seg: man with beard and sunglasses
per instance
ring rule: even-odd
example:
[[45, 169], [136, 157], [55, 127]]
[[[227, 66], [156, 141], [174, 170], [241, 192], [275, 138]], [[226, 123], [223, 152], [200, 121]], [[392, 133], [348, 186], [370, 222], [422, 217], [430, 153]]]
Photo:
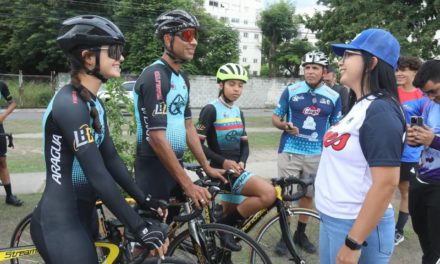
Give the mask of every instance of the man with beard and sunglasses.
[[[183, 10], [172, 10], [159, 15], [155, 22], [155, 35], [162, 43], [164, 51], [162, 57], [144, 69], [136, 82], [134, 90], [134, 99], [137, 128], [137, 146], [135, 168], [136, 181], [145, 193], [151, 194], [153, 198], [168, 200], [172, 198], [180, 198], [183, 191], [199, 207], [206, 206], [211, 197], [207, 190], [194, 184], [186, 173], [182, 166], [182, 158], [187, 145], [207, 174], [226, 182], [221, 170], [213, 169], [209, 164], [205, 156], [197, 133], [193, 125], [189, 101], [189, 95], [190, 85], [187, 77], [182, 70], [182, 64], [193, 58], [197, 44], [197, 33], [199, 26], [199, 22], [194, 16]], [[170, 210], [168, 220], [172, 219], [176, 212]]]
[[[272, 116], [272, 122], [275, 127], [283, 131], [278, 152], [278, 173], [280, 177], [296, 176], [304, 179], [316, 175], [321, 155], [324, 134], [329, 126], [335, 124], [341, 117], [341, 101], [339, 93], [327, 86], [323, 81], [323, 76], [326, 72], [328, 65], [328, 60], [325, 54], [319, 51], [310, 51], [303, 56], [301, 64], [304, 69], [304, 81], [295, 83], [286, 87]], [[316, 252], [316, 248], [309, 240], [305, 232], [308, 219], [300, 216], [293, 240], [298, 246], [310, 254]], [[305, 196], [299, 200], [299, 206], [303, 208], [312, 208], [314, 191], [313, 186], [309, 186]], [[281, 239], [276, 246], [276, 253], [280, 255], [286, 254], [287, 249], [284, 243]]]

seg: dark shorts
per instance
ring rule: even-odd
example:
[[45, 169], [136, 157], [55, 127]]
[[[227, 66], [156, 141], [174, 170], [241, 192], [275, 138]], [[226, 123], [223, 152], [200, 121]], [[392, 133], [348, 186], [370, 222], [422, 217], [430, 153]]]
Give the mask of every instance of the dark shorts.
[[[162, 164], [158, 158], [154, 157], [137, 157], [135, 163], [135, 174], [136, 182], [141, 189], [146, 195], [150, 194], [153, 198], [168, 201], [171, 199], [175, 199], [179, 201], [183, 201], [183, 192], [179, 184], [174, 179]], [[171, 207], [168, 209], [168, 213], [167, 224], [172, 220], [174, 216], [178, 214], [180, 208]]]
[[401, 162], [400, 175], [400, 182], [405, 181], [410, 181], [411, 179], [415, 179], [416, 175], [417, 172], [419, 168], [419, 164], [414, 162]]
[[4, 125], [0, 123], [0, 153], [0, 157], [5, 157], [7, 152], [7, 141], [5, 134], [4, 136], [5, 131], [3, 126]]

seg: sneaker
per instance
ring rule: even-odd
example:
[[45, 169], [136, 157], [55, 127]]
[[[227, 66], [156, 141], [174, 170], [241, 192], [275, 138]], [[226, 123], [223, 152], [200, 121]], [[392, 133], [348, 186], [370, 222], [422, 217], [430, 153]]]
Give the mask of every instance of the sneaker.
[[399, 244], [404, 241], [404, 235], [400, 232], [396, 230], [395, 235], [394, 241], [394, 245], [397, 246]]
[[295, 244], [296, 244], [306, 252], [310, 254], [312, 254], [316, 252], [316, 248], [309, 240], [306, 234], [304, 233], [298, 233], [296, 230], [293, 237], [293, 239]]
[[228, 233], [223, 233], [220, 237], [221, 244], [223, 247], [232, 251], [239, 251], [243, 248], [237, 242], [234, 238], [232, 234]]
[[284, 241], [281, 238], [277, 243], [275, 247], [275, 253], [279, 256], [283, 256], [287, 254], [287, 250], [288, 250], [286, 245]]
[[22, 201], [14, 195], [9, 195], [11, 196], [7, 196], [5, 201], [6, 203], [7, 204], [15, 206], [21, 206], [23, 203], [23, 201]]

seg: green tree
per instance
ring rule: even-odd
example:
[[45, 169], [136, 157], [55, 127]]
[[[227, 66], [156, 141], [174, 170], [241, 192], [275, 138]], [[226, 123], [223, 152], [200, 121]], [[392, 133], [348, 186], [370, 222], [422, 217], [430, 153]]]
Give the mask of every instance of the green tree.
[[279, 50], [276, 54], [275, 59], [277, 65], [279, 65], [280, 72], [284, 73], [288, 72], [290, 74], [284, 74], [294, 77], [299, 77], [299, 72], [301, 64], [301, 59], [302, 55], [314, 49], [314, 46], [309, 42], [305, 40], [297, 39], [290, 40], [292, 41], [282, 43], [279, 48]]
[[297, 29], [299, 20], [297, 16], [294, 15], [295, 11], [294, 5], [288, 2], [281, 0], [280, 2], [271, 5], [265, 10], [261, 12], [260, 17], [257, 23], [261, 29], [263, 34], [263, 54], [266, 58], [269, 66], [269, 76], [271, 77], [275, 76], [278, 71], [275, 58], [278, 47], [281, 43], [289, 41], [297, 35], [298, 31]]
[[360, 0], [320, 0], [317, 2], [329, 8], [322, 13], [315, 13], [313, 17], [305, 17], [307, 27], [315, 32], [316, 36], [320, 41], [316, 44], [324, 51], [330, 54], [330, 44], [335, 43], [343, 43], [353, 38], [364, 29], [372, 27], [382, 28], [390, 31], [399, 41], [401, 45], [401, 54], [419, 56], [423, 58], [428, 58], [439, 53], [440, 49], [438, 41], [433, 39], [440, 25], [440, 21], [437, 20], [440, 8], [440, 0], [430, 0], [426, 1], [418, 0], [411, 1], [407, 0], [400, 0], [396, 1], [388, 0], [372, 0], [368, 1]]

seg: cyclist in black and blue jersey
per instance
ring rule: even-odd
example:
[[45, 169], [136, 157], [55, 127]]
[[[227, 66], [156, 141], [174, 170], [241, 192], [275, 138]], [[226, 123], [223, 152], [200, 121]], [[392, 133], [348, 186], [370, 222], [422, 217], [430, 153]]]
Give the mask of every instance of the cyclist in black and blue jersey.
[[[138, 184], [144, 192], [151, 194], [154, 198], [167, 200], [173, 197], [179, 199], [183, 190], [190, 199], [199, 207], [205, 206], [211, 197], [207, 190], [194, 184], [186, 173], [182, 166], [182, 158], [187, 145], [208, 175], [224, 180], [222, 172], [211, 168], [204, 154], [192, 121], [189, 99], [190, 85], [188, 79], [181, 68], [183, 63], [192, 59], [197, 45], [197, 31], [200, 24], [194, 16], [182, 10], [173, 10], [165, 12], [158, 17], [155, 24], [157, 38], [161, 40], [164, 50], [162, 57], [144, 69], [135, 84], [134, 93], [135, 114], [137, 125], [137, 147], [135, 168], [136, 180]], [[176, 212], [170, 210], [168, 217], [169, 222]]]
[[[238, 222], [252, 215], [262, 209], [270, 206], [274, 203], [276, 196], [275, 189], [270, 183], [250, 172], [245, 170], [247, 159], [249, 155], [249, 148], [243, 113], [240, 109], [234, 102], [239, 99], [243, 91], [244, 85], [248, 80], [248, 75], [246, 69], [239, 65], [231, 62], [220, 67], [216, 75], [220, 90], [218, 98], [205, 106], [202, 110], [196, 128], [202, 144], [206, 141], [208, 146], [203, 145], [204, 152], [210, 161], [212, 167], [228, 170], [232, 170], [236, 173], [228, 180], [231, 193], [222, 195], [222, 201], [224, 216], [219, 222], [230, 225], [234, 225]], [[240, 246], [236, 244], [232, 236], [223, 235], [222, 239], [225, 246], [232, 250], [239, 250]]]
[[46, 263], [98, 263], [94, 242], [96, 218], [95, 202], [99, 197], [115, 216], [149, 249], [155, 249], [163, 256], [167, 227], [160, 224], [147, 224], [126, 202], [118, 189], [115, 181], [125, 190], [144, 208], [157, 207], [136, 185], [118, 154], [109, 133], [104, 106], [95, 96], [99, 88], [107, 79], [120, 76], [120, 66], [123, 61], [122, 51], [125, 41], [122, 33], [117, 26], [107, 19], [97, 16], [77, 16], [63, 22], [57, 42], [70, 61], [72, 69], [71, 74], [71, 83], [63, 87], [53, 98], [47, 108], [43, 122], [44, 148], [46, 167], [46, 186], [41, 199], [33, 214], [31, 225], [31, 234], [36, 247]]

